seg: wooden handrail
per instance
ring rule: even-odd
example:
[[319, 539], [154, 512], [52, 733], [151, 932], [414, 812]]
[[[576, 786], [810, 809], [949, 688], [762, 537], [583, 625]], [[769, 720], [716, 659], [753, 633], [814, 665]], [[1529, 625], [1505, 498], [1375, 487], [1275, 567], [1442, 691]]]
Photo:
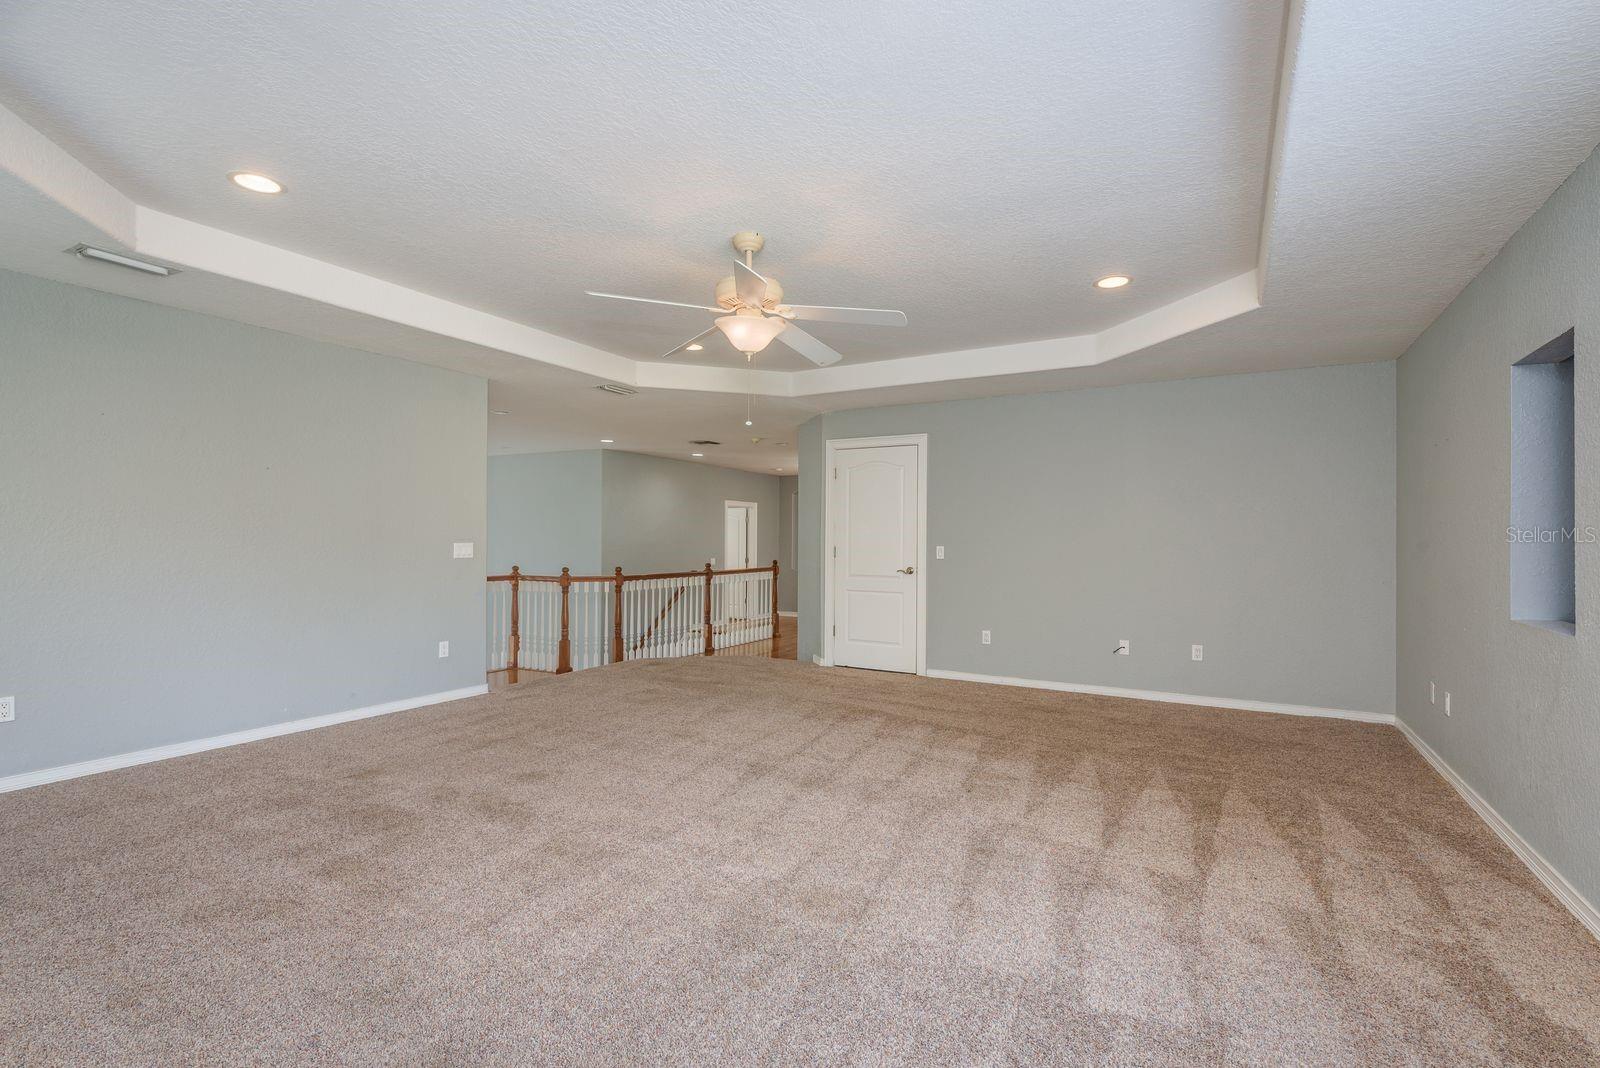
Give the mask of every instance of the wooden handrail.
[[[515, 577], [522, 582], [546, 582], [557, 583], [564, 580], [572, 582], [614, 582], [618, 576], [614, 574], [606, 575], [537, 575], [519, 572]], [[704, 573], [704, 569], [693, 571], [620, 575], [622, 581], [629, 582], [656, 579], [687, 578], [701, 578]], [[713, 570], [715, 576], [764, 573], [774, 571], [772, 566]], [[487, 575], [485, 581], [512, 581], [513, 574]]]

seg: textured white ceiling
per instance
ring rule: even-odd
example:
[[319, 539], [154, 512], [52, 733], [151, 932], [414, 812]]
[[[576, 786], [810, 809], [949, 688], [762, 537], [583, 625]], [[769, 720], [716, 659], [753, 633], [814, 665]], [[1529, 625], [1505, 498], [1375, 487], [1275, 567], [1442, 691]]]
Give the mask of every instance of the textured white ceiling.
[[[703, 313], [617, 304], [583, 296], [591, 288], [703, 303], [731, 266], [730, 234], [750, 227], [770, 239], [758, 265], [782, 281], [792, 302], [902, 308], [911, 320], [903, 330], [818, 324], [812, 332], [857, 361], [1094, 332], [1253, 267], [1282, 21], [1282, 0], [1204, 0], [1106, 5], [948, 0], [880, 4], [841, 0], [775, 5], [659, 0], [590, 4], [463, 0], [448, 4], [200, 4], [162, 0], [91, 0], [72, 4], [6, 3], [0, 46], [0, 100], [138, 203], [433, 293], [623, 355], [653, 358], [709, 325]], [[223, 181], [236, 169], [258, 169], [287, 183], [282, 198], [250, 197]], [[1136, 276], [1133, 289], [1104, 295], [1089, 282], [1115, 270]], [[780, 344], [762, 357], [766, 367], [801, 369], [811, 366]], [[718, 335], [694, 361], [741, 361]]]
[[[1238, 8], [1176, 0], [1063, 13], [985, 8], [985, 20], [939, 5], [926, 28], [905, 8], [896, 24], [928, 33], [927, 50], [889, 41], [877, 53], [866, 44], [880, 15], [835, 11], [848, 64], [811, 37], [734, 76], [705, 48], [752, 24], [745, 9], [712, 9], [694, 55], [702, 81], [639, 7], [562, 16], [500, 42], [487, 8], [456, 16], [365, 12], [365, 45], [342, 60], [347, 72], [305, 71], [307, 20], [355, 17], [285, 7], [250, 11], [0, 2], [0, 95], [112, 185], [101, 182], [43, 139], [17, 150], [18, 137], [0, 110], [0, 266], [419, 360], [490, 377], [493, 405], [515, 412], [490, 424], [493, 451], [592, 447], [609, 435], [623, 448], [680, 457], [700, 435], [729, 443], [707, 459], [754, 470], [793, 464], [794, 426], [821, 410], [1396, 358], [1600, 140], [1600, 4], [1594, 0], [1305, 0], [1291, 4], [1277, 120], [1257, 115], [1261, 146], [1243, 178], [1231, 151], [1210, 156], [1179, 132], [1173, 145], [1129, 133], [1138, 115], [1188, 113], [1189, 76], [1208, 50], [1213, 73], [1234, 85], [1236, 111], [1214, 96], [1194, 121], [1227, 128], [1257, 92], [1252, 26], [1278, 25], [1275, 2]], [[695, 314], [591, 306], [579, 291], [590, 285], [697, 300], [727, 267], [726, 233], [756, 225], [769, 233], [763, 264], [801, 301], [899, 304], [920, 327], [939, 312], [873, 287], [897, 284], [872, 244], [895, 233], [902, 280], [914, 274], [958, 292], [961, 316], [950, 316], [926, 345], [871, 356], [926, 350], [947, 354], [864, 364], [867, 341], [889, 331], [817, 329], [850, 358], [829, 370], [768, 375], [757, 400], [758, 444], [744, 438], [742, 376], [652, 380], [672, 387], [620, 401], [595, 392], [596, 375], [628, 379], [618, 368], [665, 368], [650, 356], [695, 330]], [[198, 268], [161, 282], [61, 255], [79, 239], [144, 246], [131, 200], [411, 285], [340, 307], [336, 293]], [[1262, 282], [1260, 306], [1235, 298], [1091, 366], [1071, 367], [1081, 335], [1020, 347], [1054, 370], [1000, 374], [1019, 349], [989, 348], [1018, 324], [1060, 312], [1053, 336], [1122, 329], [1131, 315], [1162, 316], [1208, 280]], [[513, 118], [533, 107], [525, 95], [513, 105], [483, 96], [472, 58], [536, 45], [564, 72], [558, 85], [533, 74], [548, 156], [502, 183], [512, 155], [530, 150]], [[789, 162], [782, 204], [751, 196], [764, 218], [716, 217], [743, 152], [716, 148], [715, 131], [684, 141], [709, 107], [740, 133], [740, 145], [776, 144]], [[413, 143], [430, 149], [418, 167], [433, 175], [469, 172], [460, 155], [476, 153], [481, 164], [448, 204], [421, 205], [437, 182], [415, 187], [390, 175]], [[501, 313], [508, 319], [459, 330], [404, 314], [430, 293]], [[250, 199], [227, 188], [220, 173], [238, 166], [278, 173], [292, 185], [282, 200]], [[358, 79], [407, 40], [410, 75], [385, 91], [355, 92], [327, 80]], [[1170, 231], [1152, 250], [1171, 260], [1112, 261], [1120, 237], [1158, 218]], [[319, 78], [332, 119], [269, 107], [258, 120], [252, 100], [299, 100], [299, 80]], [[407, 143], [337, 153], [341, 124], [386, 131], [398, 123]], [[663, 162], [618, 173], [591, 165], [611, 142], [643, 147]], [[652, 72], [593, 110], [596, 67], [622, 66]], [[529, 285], [534, 270], [560, 271], [558, 251], [607, 268], [605, 276]], [[1127, 268], [1141, 280], [1110, 300], [1085, 290], [1082, 277]], [[191, 123], [190, 114], [233, 114], [233, 139], [272, 145], [253, 154]], [[312, 172], [311, 192], [286, 168], [278, 137], [332, 170]], [[884, 106], [912, 117], [868, 154], [867, 132]], [[1078, 61], [1126, 67], [1113, 93], [1087, 86]], [[1231, 231], [1206, 212], [1228, 183], [1245, 209]], [[450, 123], [425, 108], [411, 127], [424, 95], [495, 121]], [[753, 119], [721, 98], [750, 80], [765, 103]], [[1055, 47], [1070, 70], [1056, 75], [1070, 91], [1041, 94], [1050, 65], [1040, 58]], [[594, 349], [535, 332], [495, 341], [520, 322], [598, 342]], [[415, 40], [418, 19], [441, 19], [438, 57]], [[920, 90], [872, 96], [890, 66]], [[1072, 180], [1080, 196], [1039, 195], [1046, 178]], [[1090, 194], [1142, 182], [1143, 203]], [[343, 216], [320, 203], [323, 186], [349, 197]], [[787, 25], [811, 25], [825, 8], [782, 13]], [[694, 180], [697, 171], [723, 183], [713, 204]], [[230, 38], [257, 35], [257, 47], [222, 55]], [[593, 335], [564, 327], [560, 315], [593, 319]], [[919, 66], [927, 56], [947, 65], [947, 85]], [[1128, 20], [1149, 23], [1151, 41], [1128, 39]], [[794, 130], [813, 146], [810, 158], [786, 147]], [[990, 182], [957, 196], [952, 184], [979, 175]], [[577, 203], [578, 186], [593, 195], [563, 216], [546, 206]], [[103, 52], [127, 81], [94, 71]], [[829, 99], [828, 86], [855, 86], [853, 100]], [[937, 140], [955, 176], [930, 162]], [[948, 21], [966, 35], [967, 53], [942, 28]], [[97, 10], [108, 31], [73, 20]], [[235, 265], [262, 250], [229, 246]], [[597, 232], [612, 244], [602, 255], [589, 243]], [[479, 14], [476, 41], [461, 15]]]

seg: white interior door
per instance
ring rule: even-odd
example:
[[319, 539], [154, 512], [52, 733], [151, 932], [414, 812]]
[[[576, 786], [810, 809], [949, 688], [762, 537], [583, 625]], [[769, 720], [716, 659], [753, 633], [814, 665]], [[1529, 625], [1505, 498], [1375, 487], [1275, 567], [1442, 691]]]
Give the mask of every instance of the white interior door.
[[919, 445], [895, 445], [841, 449], [836, 454], [835, 476], [831, 481], [834, 519], [833, 662], [838, 665], [914, 673], [917, 669], [919, 609], [915, 569], [919, 556]]
[[749, 562], [750, 524], [750, 510], [747, 504], [730, 502], [725, 505], [725, 547], [723, 568], [728, 569], [738, 569], [750, 566]]
[[[723, 568], [730, 570], [750, 567], [754, 551], [756, 508], [752, 502], [725, 502], [725, 547]], [[726, 599], [722, 608], [721, 619], [748, 618], [750, 594], [747, 580], [733, 579], [726, 587]]]

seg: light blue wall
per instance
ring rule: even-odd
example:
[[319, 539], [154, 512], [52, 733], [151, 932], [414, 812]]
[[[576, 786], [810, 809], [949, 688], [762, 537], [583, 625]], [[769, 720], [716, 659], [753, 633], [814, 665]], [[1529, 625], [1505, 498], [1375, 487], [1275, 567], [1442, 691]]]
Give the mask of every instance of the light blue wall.
[[758, 504], [756, 566], [767, 566], [779, 555], [779, 477], [626, 452], [606, 451], [603, 460], [603, 543], [602, 562], [605, 572], [621, 565], [627, 573], [696, 570], [715, 557], [719, 569], [724, 567], [724, 501], [739, 500]]
[[[800, 652], [805, 658], [820, 650], [825, 439], [922, 432], [929, 436], [928, 663], [932, 669], [1381, 713], [1394, 710], [1395, 366], [1373, 364], [831, 413], [811, 420], [801, 431]], [[1132, 641], [1131, 657], [1110, 652], [1123, 637]], [[1189, 658], [1195, 643], [1206, 646], [1202, 663]], [[979, 630], [992, 629], [993, 645], [980, 645]], [[933, 560], [934, 545], [946, 546], [946, 560]]]
[[779, 605], [781, 611], [792, 612], [796, 610], [797, 596], [796, 568], [798, 553], [797, 520], [797, 501], [799, 486], [798, 476], [781, 476], [779, 480], [779, 504], [780, 519], [779, 542], [780, 577], [779, 586]]
[[[0, 776], [482, 684], [484, 676], [484, 558], [452, 559], [453, 541], [485, 542], [486, 383], [480, 379], [70, 286], [0, 272], [0, 693], [17, 696], [16, 721], [0, 725]], [[436, 656], [442, 640], [452, 643], [448, 660]]]
[[491, 457], [489, 461], [489, 559], [492, 573], [504, 573], [515, 563], [528, 573], [554, 573], [567, 565], [576, 574], [610, 573], [617, 565], [629, 573], [698, 570], [715, 557], [719, 568], [724, 567], [723, 506], [728, 499], [757, 503], [757, 560], [763, 565], [778, 557], [784, 521], [778, 476], [743, 472], [709, 465], [613, 450], [584, 451]]
[[[1600, 903], [1600, 548], [1591, 538], [1600, 521], [1600, 215], [1600, 158], [1590, 157], [1525, 225], [1399, 361], [1399, 482], [1398, 715], [1591, 902]], [[1575, 419], [1576, 634], [1568, 635], [1513, 621], [1510, 594], [1511, 455], [1511, 365], [1573, 328]], [[1452, 693], [1452, 714], [1443, 715], [1442, 692]], [[1436, 683], [1440, 704], [1429, 703], [1429, 682]]]
[[595, 574], [601, 570], [601, 451], [595, 450], [491, 456], [488, 461], [488, 559], [490, 574], [505, 574], [514, 564], [527, 574], [556, 574], [565, 565], [576, 574]]

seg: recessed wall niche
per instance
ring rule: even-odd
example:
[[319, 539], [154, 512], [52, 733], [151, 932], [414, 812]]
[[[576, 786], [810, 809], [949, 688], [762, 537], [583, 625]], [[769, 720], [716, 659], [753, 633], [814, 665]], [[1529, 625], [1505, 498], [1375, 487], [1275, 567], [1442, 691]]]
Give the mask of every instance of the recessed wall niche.
[[1570, 635], [1576, 632], [1575, 548], [1580, 536], [1575, 524], [1574, 411], [1574, 331], [1570, 330], [1515, 363], [1511, 369], [1511, 513], [1507, 536], [1510, 548], [1510, 606], [1512, 619]]

